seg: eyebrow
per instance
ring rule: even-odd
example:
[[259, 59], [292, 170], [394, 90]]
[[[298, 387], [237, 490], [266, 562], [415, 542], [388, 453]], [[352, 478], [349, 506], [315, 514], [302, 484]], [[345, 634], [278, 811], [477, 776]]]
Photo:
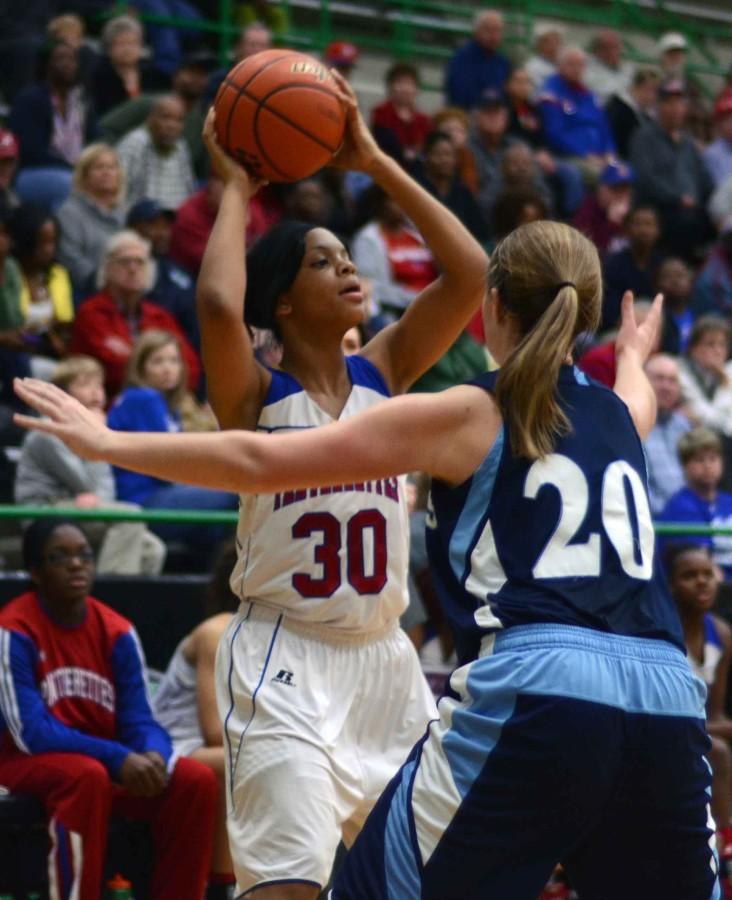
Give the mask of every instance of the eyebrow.
[[348, 249], [342, 245], [334, 246], [336, 245], [315, 245], [306, 252], [312, 252], [317, 251], [326, 253], [331, 252], [335, 252], [339, 253], [343, 252], [350, 256]]

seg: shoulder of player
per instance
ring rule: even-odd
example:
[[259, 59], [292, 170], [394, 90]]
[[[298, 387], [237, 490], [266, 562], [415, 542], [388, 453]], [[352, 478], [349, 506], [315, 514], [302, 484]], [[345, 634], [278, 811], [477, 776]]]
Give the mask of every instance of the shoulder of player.
[[87, 607], [87, 613], [88, 619], [95, 618], [105, 632], [109, 634], [113, 641], [126, 634], [131, 633], [134, 627], [132, 622], [124, 616], [102, 601], [92, 596], [86, 597]]

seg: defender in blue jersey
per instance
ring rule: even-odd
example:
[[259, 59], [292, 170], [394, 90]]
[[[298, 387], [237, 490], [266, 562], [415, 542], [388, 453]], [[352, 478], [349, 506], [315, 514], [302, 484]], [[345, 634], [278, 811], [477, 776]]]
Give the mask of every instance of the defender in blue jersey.
[[38, 381], [19, 382], [17, 392], [48, 419], [17, 418], [21, 424], [58, 435], [78, 453], [151, 474], [237, 491], [273, 491], [380, 478], [418, 469], [433, 474], [433, 510], [429, 540], [435, 569], [463, 663], [450, 680], [457, 699], [443, 698], [439, 714], [372, 811], [333, 888], [333, 900], [535, 900], [557, 862], [563, 862], [582, 900], [649, 900], [708, 900], [719, 896], [704, 715], [705, 688], [686, 662], [679, 622], [670, 598], [655, 579], [654, 551], [641, 443], [655, 421], [655, 395], [642, 369], [660, 325], [660, 296], [642, 325], [635, 324], [631, 294], [626, 295], [617, 343], [617, 376], [613, 392], [589, 382], [571, 366], [571, 351], [577, 335], [597, 327], [602, 273], [594, 245], [572, 228], [549, 221], [521, 226], [500, 243], [492, 256], [484, 315], [488, 347], [501, 366], [498, 374], [439, 394], [396, 398], [341, 423], [287, 435], [139, 435], [109, 432], [71, 398]]

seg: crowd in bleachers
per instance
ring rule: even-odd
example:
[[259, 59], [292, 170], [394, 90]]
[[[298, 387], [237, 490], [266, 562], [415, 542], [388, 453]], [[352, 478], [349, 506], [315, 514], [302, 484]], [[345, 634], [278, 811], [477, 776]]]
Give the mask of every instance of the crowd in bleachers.
[[[625, 59], [621, 35], [609, 28], [598, 30], [586, 49], [566, 44], [563, 29], [550, 24], [536, 30], [533, 48], [523, 59], [503, 52], [505, 22], [498, 11], [479, 12], [472, 37], [455, 50], [444, 71], [444, 106], [430, 116], [420, 106], [420, 71], [412, 64], [397, 61], [386, 72], [383, 97], [368, 113], [378, 143], [455, 214], [488, 250], [516, 226], [544, 217], [568, 220], [594, 240], [603, 262], [605, 286], [601, 334], [582, 338], [577, 363], [589, 375], [612, 386], [615, 372], [614, 340], [623, 292], [633, 290], [639, 317], [658, 290], [666, 295], [664, 333], [647, 370], [658, 397], [659, 419], [646, 444], [652, 511], [658, 520], [732, 524], [732, 238], [732, 84], [710, 99], [687, 73], [687, 42], [680, 32], [659, 35], [656, 65], [633, 66]], [[210, 169], [200, 134], [205, 114], [224, 76], [205, 33], [144, 25], [133, 15], [97, 18], [106, 4], [89, 1], [39, 16], [33, 3], [0, 38], [8, 65], [0, 69], [0, 97], [6, 110], [0, 131], [0, 402], [6, 412], [17, 408], [11, 378], [29, 374], [54, 381], [118, 429], [148, 431], [204, 430], [217, 427], [206, 402], [195, 307], [195, 281], [223, 188]], [[348, 241], [369, 296], [369, 316], [361, 332], [347, 335], [355, 345], [398, 317], [439, 272], [427, 246], [400, 208], [363, 174], [327, 170], [294, 185], [268, 185], [252, 200], [246, 236], [250, 245], [286, 216], [330, 228]], [[15, 482], [16, 502], [90, 508], [234, 510], [235, 496], [168, 483], [76, 459], [58, 440], [34, 432], [23, 441]], [[207, 570], [230, 527], [106, 523], [89, 533], [103, 572], [156, 574], [164, 567], [166, 547], [182, 543], [191, 562]], [[423, 658], [437, 684], [449, 669], [451, 645], [425, 575], [426, 559], [414, 527], [410, 612], [403, 624], [419, 647], [433, 633]], [[482, 322], [478, 316], [449, 352], [413, 388], [433, 392], [463, 381], [492, 365], [482, 345]], [[259, 3], [249, 8], [232, 62], [272, 46], [284, 24], [278, 9]], [[202, 17], [212, 11], [194, 0], [135, 0], [139, 11]], [[350, 77], [358, 71], [359, 48], [341, 40], [326, 47], [324, 59]], [[730, 538], [702, 538], [722, 580], [732, 580]], [[271, 333], [257, 333], [254, 341], [260, 361], [276, 366], [279, 350]], [[415, 501], [414, 521], [422, 523], [424, 502]], [[0, 439], [19, 440], [10, 425]]]

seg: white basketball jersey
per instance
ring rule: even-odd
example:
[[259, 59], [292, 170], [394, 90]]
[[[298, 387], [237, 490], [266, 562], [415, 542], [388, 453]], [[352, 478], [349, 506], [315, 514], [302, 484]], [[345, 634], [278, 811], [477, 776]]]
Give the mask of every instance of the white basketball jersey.
[[[407, 606], [408, 529], [403, 477], [309, 489], [293, 490], [274, 494], [242, 495], [237, 537], [238, 559], [231, 578], [231, 588], [238, 597], [286, 611], [290, 619], [362, 633], [380, 630], [397, 619]], [[271, 384], [258, 423], [258, 431], [276, 433], [320, 426], [332, 421], [291, 375], [273, 370]], [[385, 400], [390, 395], [382, 375], [372, 363], [359, 355], [345, 358], [353, 387], [340, 417], [344, 419]]]

